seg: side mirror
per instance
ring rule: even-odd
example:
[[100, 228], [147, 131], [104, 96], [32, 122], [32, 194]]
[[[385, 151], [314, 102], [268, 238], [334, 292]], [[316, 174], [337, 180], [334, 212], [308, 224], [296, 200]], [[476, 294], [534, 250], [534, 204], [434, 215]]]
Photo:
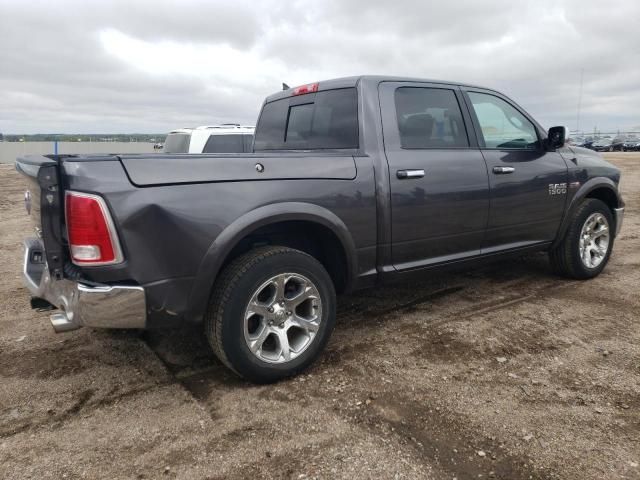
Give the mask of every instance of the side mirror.
[[555, 149], [563, 147], [570, 137], [568, 128], [563, 126], [557, 126], [551, 127], [548, 131], [548, 136], [547, 141], [550, 148]]

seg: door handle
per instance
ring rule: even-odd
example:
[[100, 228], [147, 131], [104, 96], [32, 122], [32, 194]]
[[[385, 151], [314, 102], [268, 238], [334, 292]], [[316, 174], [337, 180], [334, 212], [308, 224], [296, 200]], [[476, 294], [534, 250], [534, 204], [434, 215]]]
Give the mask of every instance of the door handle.
[[396, 174], [398, 179], [407, 179], [420, 178], [424, 177], [425, 173], [424, 169], [410, 169], [408, 170], [398, 170]]
[[496, 174], [509, 174], [514, 172], [515, 168], [514, 167], [504, 166], [495, 166], [497, 167], [493, 167], [493, 173]]

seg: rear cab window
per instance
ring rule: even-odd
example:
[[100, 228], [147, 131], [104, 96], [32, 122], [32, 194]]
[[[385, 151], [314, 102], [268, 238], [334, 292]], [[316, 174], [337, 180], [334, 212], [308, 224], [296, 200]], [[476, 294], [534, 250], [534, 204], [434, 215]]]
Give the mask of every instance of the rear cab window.
[[359, 145], [358, 132], [358, 108], [356, 88], [342, 88], [303, 95], [282, 98], [265, 104], [257, 127], [254, 143], [254, 150], [310, 150], [333, 149], [357, 149]]

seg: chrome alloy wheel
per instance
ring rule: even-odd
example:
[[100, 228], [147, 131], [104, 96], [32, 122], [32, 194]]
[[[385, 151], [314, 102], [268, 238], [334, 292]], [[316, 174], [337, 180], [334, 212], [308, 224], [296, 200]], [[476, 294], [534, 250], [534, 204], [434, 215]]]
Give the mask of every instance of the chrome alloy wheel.
[[244, 315], [244, 337], [250, 351], [261, 360], [270, 363], [287, 363], [302, 354], [312, 343], [319, 328], [322, 315], [322, 302], [317, 288], [309, 279], [299, 274], [291, 273], [284, 273], [275, 276], [263, 283], [252, 295]]
[[608, 222], [605, 216], [602, 213], [596, 212], [590, 215], [585, 222], [582, 228], [579, 240], [579, 247], [580, 257], [585, 267], [590, 268], [595, 268], [599, 266], [605, 258], [608, 251], [610, 240], [610, 230]]

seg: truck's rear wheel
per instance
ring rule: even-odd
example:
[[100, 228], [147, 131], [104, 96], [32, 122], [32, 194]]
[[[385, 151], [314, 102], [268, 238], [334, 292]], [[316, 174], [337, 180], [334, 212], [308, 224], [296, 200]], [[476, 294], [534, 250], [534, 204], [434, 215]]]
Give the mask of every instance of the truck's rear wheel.
[[335, 291], [330, 277], [320, 262], [303, 252], [285, 247], [265, 247], [250, 251], [229, 264], [216, 282], [205, 320], [205, 330], [211, 347], [220, 360], [242, 377], [257, 383], [268, 383], [296, 374], [311, 364], [318, 356], [328, 341], [335, 322]]
[[603, 270], [609, 259], [613, 245], [615, 228], [612, 213], [605, 203], [597, 199], [585, 199], [580, 205], [574, 215], [562, 241], [550, 253], [550, 258], [553, 269], [559, 274], [572, 278], [581, 279], [586, 279], [595, 277]]

